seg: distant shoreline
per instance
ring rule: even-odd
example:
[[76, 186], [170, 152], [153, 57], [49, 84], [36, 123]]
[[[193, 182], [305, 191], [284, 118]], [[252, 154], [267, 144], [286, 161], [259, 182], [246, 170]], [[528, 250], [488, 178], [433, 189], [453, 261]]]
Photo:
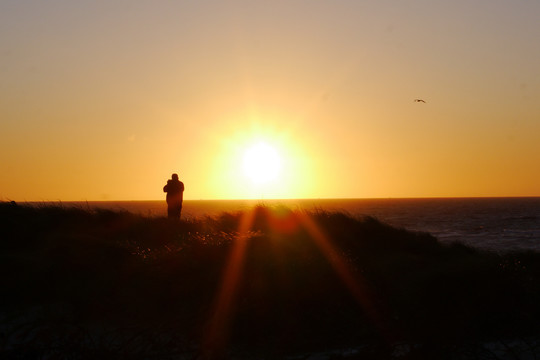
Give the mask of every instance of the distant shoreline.
[[[235, 199], [185, 199], [184, 202], [189, 202], [210, 201], [214, 202], [231, 201], [239, 201], [260, 202], [269, 201], [273, 202], [278, 201], [321, 201], [374, 200], [435, 200], [456, 199], [460, 200], [467, 199], [535, 199], [540, 198], [540, 195], [528, 195], [526, 196], [437, 196], [415, 197], [353, 197], [335, 198], [331, 197], [313, 198], [285, 198]], [[7, 198], [0, 201], [1, 202], [9, 202], [14, 201], [21, 204], [26, 203], [30, 204], [41, 203], [90, 203], [133, 202], [145, 202], [164, 201], [164, 198], [156, 199], [113, 200], [63, 200], [59, 199], [55, 200], [20, 200]]]

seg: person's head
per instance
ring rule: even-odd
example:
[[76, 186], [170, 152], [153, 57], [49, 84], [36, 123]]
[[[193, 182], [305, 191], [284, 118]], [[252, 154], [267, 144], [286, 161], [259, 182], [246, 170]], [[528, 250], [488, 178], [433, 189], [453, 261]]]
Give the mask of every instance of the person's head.
[[178, 174], [174, 173], [174, 175], [173, 173], [171, 177], [172, 179], [173, 180], [178, 180], [179, 179]]

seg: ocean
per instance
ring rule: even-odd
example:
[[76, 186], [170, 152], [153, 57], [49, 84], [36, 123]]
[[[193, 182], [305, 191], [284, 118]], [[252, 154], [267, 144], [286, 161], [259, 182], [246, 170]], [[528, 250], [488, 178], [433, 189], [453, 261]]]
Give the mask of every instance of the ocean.
[[[522, 198], [430, 198], [408, 199], [321, 199], [281, 200], [184, 200], [182, 218], [213, 216], [225, 211], [233, 212], [247, 209], [257, 204], [274, 205], [284, 205], [290, 208], [311, 210], [318, 209], [344, 212], [354, 216], [368, 215], [394, 226], [414, 231], [428, 232], [444, 243], [459, 242], [481, 249], [499, 252], [522, 250], [540, 251], [540, 197], [526, 197]], [[63, 202], [63, 206], [71, 206], [123, 210], [148, 216], [166, 216], [166, 201], [116, 201], [114, 202]]]

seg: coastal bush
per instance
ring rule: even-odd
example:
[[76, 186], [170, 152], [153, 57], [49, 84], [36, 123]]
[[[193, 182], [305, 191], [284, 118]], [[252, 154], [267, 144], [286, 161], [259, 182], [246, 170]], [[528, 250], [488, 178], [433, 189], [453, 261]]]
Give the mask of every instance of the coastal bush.
[[[222, 349], [207, 358], [224, 357], [227, 352], [238, 357], [279, 358], [286, 355], [353, 347], [362, 358], [391, 358], [397, 346], [406, 348], [409, 358], [450, 354], [483, 353], [484, 344], [511, 339], [527, 339], [540, 333], [540, 254], [531, 252], [499, 254], [477, 250], [458, 243], [445, 245], [429, 234], [394, 228], [372, 217], [355, 217], [339, 212], [291, 210], [287, 208], [259, 206], [239, 212], [179, 221], [141, 216], [132, 213], [53, 206], [34, 207], [0, 202], [0, 270], [2, 337], [0, 356], [17, 358], [62, 357], [141, 358], [190, 358], [213, 347]], [[213, 328], [219, 334], [209, 340]]]

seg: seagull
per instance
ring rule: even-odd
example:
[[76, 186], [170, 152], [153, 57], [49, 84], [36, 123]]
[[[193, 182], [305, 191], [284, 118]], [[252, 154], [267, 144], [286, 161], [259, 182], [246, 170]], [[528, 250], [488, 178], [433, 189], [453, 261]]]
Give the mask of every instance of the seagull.
[[426, 103], [426, 101], [422, 99], [414, 99], [414, 102], [418, 102], [419, 104], [419, 102]]

